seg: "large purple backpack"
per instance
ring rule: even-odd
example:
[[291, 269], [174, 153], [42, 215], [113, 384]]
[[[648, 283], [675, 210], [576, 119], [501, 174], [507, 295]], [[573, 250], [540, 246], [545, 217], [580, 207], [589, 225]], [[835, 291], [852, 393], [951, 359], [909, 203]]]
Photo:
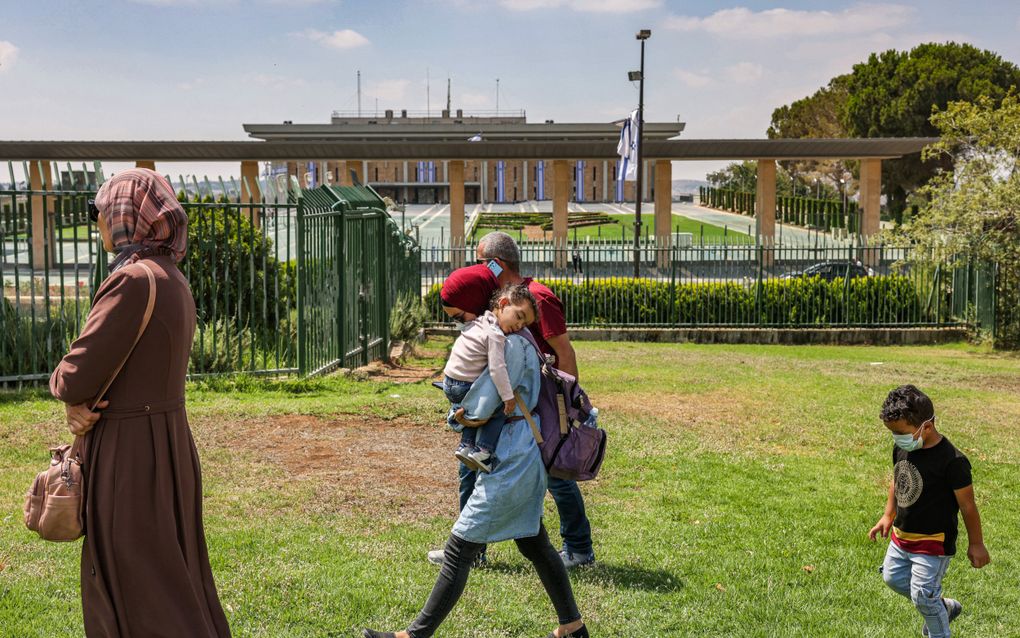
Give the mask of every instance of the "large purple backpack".
[[550, 476], [566, 480], [583, 481], [594, 479], [598, 473], [604, 458], [607, 438], [606, 432], [599, 428], [584, 425], [591, 413], [592, 406], [585, 392], [577, 382], [576, 378], [550, 365], [529, 330], [525, 329], [518, 333], [526, 338], [536, 350], [541, 362], [541, 379], [538, 402], [534, 411], [540, 418], [540, 431], [530, 414], [525, 414], [540, 448], [544, 464]]

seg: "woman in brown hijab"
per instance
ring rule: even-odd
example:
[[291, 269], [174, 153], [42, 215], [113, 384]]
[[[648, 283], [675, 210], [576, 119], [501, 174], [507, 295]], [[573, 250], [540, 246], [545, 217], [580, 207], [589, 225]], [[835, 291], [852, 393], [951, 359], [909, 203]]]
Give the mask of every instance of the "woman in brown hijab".
[[[208, 558], [202, 522], [200, 464], [185, 412], [184, 383], [195, 327], [195, 305], [188, 283], [176, 265], [186, 253], [187, 216], [166, 179], [151, 170], [134, 168], [117, 174], [99, 189], [93, 210], [106, 250], [117, 253], [110, 274], [97, 293], [84, 328], [50, 378], [51, 393], [66, 404], [67, 420], [72, 434], [84, 435], [86, 530], [81, 560], [81, 584], [85, 632], [90, 638], [160, 636], [199, 638], [230, 636], [230, 630], [218, 598]], [[132, 352], [131, 346], [143, 319], [149, 296], [149, 277], [141, 261], [155, 274], [156, 298], [150, 322]], [[124, 357], [127, 361], [94, 413], [88, 409]]]

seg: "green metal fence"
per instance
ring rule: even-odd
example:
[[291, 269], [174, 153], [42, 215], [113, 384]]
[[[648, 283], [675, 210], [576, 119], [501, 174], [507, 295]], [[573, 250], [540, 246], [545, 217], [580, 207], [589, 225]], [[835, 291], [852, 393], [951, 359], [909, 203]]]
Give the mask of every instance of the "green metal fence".
[[[813, 244], [756, 246], [744, 244], [705, 243], [661, 248], [649, 241], [641, 245], [641, 279], [633, 279], [633, 247], [622, 243], [597, 242], [562, 248], [540, 243], [522, 243], [522, 275], [533, 277], [547, 284], [563, 302], [569, 326], [695, 327], [700, 326], [768, 327], [905, 327], [962, 325], [966, 319], [957, 302], [963, 280], [954, 279], [949, 264], [941, 265], [918, 259], [912, 247], [866, 246], [818, 241]], [[423, 249], [423, 285], [431, 322], [449, 322], [441, 307], [437, 291], [454, 263], [474, 263], [475, 246], [470, 244], [459, 253], [430, 246]]]
[[384, 211], [382, 202], [371, 189], [355, 187], [322, 187], [312, 191], [305, 191], [299, 207], [300, 244], [298, 309], [299, 367], [301, 374], [317, 374], [336, 368], [363, 365], [374, 359], [385, 359], [388, 355], [390, 311], [400, 293], [419, 291], [419, 251], [414, 241], [405, 235]]
[[[384, 211], [383, 201], [369, 188], [325, 188], [277, 193], [271, 181], [261, 185], [266, 204], [239, 201], [248, 184], [186, 181], [173, 179], [189, 218], [189, 253], [180, 266], [190, 282], [195, 299], [198, 323], [190, 364], [190, 376], [237, 374], [311, 374], [331, 367], [327, 352], [341, 352], [339, 364], [352, 365], [387, 355], [389, 311], [399, 293], [420, 291], [419, 252], [414, 241], [400, 233]], [[94, 227], [88, 221], [85, 204], [102, 181], [102, 172], [81, 171], [96, 176], [95, 183], [71, 184], [81, 190], [61, 190], [61, 180], [45, 178], [41, 189], [0, 189], [0, 277], [3, 283], [0, 311], [0, 386], [45, 381], [82, 327], [94, 290], [106, 275], [106, 254], [101, 251]], [[333, 269], [334, 284], [323, 275], [328, 263]], [[305, 297], [298, 294], [303, 279]]]

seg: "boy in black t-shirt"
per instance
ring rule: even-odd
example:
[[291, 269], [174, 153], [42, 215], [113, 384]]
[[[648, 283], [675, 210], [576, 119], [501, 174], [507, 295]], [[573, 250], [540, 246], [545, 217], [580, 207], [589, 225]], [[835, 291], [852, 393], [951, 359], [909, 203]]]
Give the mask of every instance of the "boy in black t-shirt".
[[962, 612], [962, 606], [957, 600], [941, 597], [941, 583], [956, 548], [958, 511], [962, 513], [967, 530], [969, 544], [967, 554], [973, 567], [980, 568], [989, 563], [989, 555], [984, 545], [979, 514], [974, 500], [970, 464], [966, 456], [955, 448], [946, 437], [936, 431], [933, 405], [929, 397], [912, 385], [904, 385], [890, 392], [883, 405], [880, 417], [893, 435], [895, 445], [893, 449], [894, 476], [883, 515], [868, 535], [874, 541], [877, 535], [891, 538], [882, 569], [884, 581], [893, 590], [911, 599], [924, 619], [921, 635], [933, 638], [950, 637], [949, 622]]

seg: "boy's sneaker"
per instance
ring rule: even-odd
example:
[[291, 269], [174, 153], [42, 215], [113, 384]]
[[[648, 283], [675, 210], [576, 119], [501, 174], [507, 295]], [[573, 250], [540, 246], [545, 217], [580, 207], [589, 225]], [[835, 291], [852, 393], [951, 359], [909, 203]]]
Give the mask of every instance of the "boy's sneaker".
[[565, 567], [569, 569], [576, 567], [593, 565], [595, 562], [595, 556], [594, 552], [583, 554], [574, 553], [567, 550], [562, 550], [559, 553]]
[[[947, 610], [948, 616], [948, 620], [950, 623], [962, 613], [962, 604], [957, 600], [949, 598], [942, 598], [942, 601]], [[926, 624], [922, 624], [922, 630], [921, 634], [925, 638], [929, 637], [929, 633]]]
[[[475, 448], [468, 446], [462, 446], [457, 449], [454, 456], [470, 470], [477, 471], [481, 469], [481, 468], [473, 457], [472, 453]], [[487, 472], [491, 470], [483, 470]]]
[[474, 464], [477, 469], [486, 473], [491, 473], [495, 463], [495, 458], [490, 452], [477, 448], [475, 448], [468, 456]]

